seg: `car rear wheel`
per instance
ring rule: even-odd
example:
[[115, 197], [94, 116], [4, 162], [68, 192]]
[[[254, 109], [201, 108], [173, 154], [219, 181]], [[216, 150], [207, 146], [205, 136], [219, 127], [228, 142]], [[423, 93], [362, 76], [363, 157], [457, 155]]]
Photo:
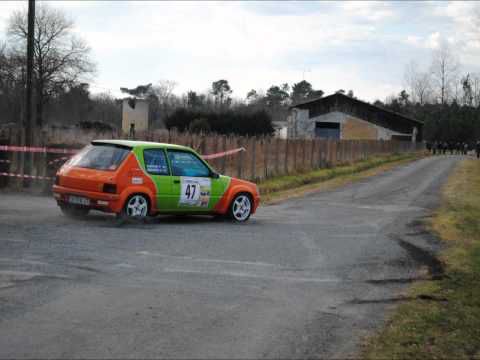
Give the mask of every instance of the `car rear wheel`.
[[123, 211], [123, 215], [128, 218], [144, 218], [148, 216], [149, 210], [149, 202], [146, 196], [141, 194], [135, 194], [129, 198], [125, 204]]
[[241, 193], [236, 195], [231, 204], [229, 212], [231, 218], [237, 222], [244, 222], [248, 220], [252, 212], [252, 200], [250, 195], [245, 193]]
[[59, 207], [64, 215], [71, 218], [82, 218], [88, 215], [90, 209], [89, 208], [72, 205], [71, 205], [64, 204]]

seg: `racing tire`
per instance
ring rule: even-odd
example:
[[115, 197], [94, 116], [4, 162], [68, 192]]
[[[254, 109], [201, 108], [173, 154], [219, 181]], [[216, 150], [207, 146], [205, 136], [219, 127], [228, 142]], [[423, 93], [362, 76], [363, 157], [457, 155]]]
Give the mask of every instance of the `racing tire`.
[[89, 208], [71, 205], [69, 205], [63, 204], [65, 205], [60, 205], [60, 208], [63, 214], [68, 217], [78, 219], [83, 218], [87, 216], [90, 210]]
[[252, 211], [253, 205], [253, 201], [251, 195], [247, 193], [240, 193], [235, 196], [230, 205], [229, 210], [229, 217], [234, 221], [240, 223], [246, 222], [250, 218]]
[[132, 194], [127, 200], [121, 212], [117, 215], [117, 219], [121, 221], [137, 219], [138, 220], [144, 220], [148, 217], [150, 210], [150, 203], [147, 195], [141, 194]]

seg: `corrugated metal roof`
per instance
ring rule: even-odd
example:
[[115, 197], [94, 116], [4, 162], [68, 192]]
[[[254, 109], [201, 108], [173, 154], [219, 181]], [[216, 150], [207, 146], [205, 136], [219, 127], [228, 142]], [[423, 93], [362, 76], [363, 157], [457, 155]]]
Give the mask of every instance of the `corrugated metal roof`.
[[290, 106], [290, 109], [294, 108], [298, 108], [307, 107], [307, 105], [314, 103], [320, 103], [324, 101], [328, 101], [335, 97], [342, 98], [342, 100], [346, 100], [355, 103], [377, 110], [378, 112], [382, 112], [391, 114], [409, 121], [412, 121], [417, 123], [423, 125], [423, 122], [402, 114], [382, 108], [364, 101], [359, 100], [348, 96], [341, 93], [337, 93], [324, 97], [313, 99], [295, 104]]

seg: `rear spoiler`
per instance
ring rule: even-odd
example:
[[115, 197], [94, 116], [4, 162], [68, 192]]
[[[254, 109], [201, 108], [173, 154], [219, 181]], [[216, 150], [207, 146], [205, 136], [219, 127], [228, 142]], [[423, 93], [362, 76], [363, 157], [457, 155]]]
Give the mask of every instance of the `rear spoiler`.
[[92, 142], [91, 140], [91, 145], [96, 145], [109, 146], [121, 148], [131, 150], [133, 149], [133, 146], [126, 145], [122, 144], [117, 144], [106, 141], [98, 140], [93, 140]]

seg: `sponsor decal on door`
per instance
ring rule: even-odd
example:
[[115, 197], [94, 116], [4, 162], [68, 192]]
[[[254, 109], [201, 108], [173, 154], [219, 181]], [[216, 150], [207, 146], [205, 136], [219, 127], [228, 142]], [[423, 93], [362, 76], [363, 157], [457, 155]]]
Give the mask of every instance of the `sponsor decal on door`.
[[203, 207], [207, 207], [210, 199], [211, 187], [211, 178], [185, 177], [181, 177], [181, 194], [179, 204], [181, 206]]

